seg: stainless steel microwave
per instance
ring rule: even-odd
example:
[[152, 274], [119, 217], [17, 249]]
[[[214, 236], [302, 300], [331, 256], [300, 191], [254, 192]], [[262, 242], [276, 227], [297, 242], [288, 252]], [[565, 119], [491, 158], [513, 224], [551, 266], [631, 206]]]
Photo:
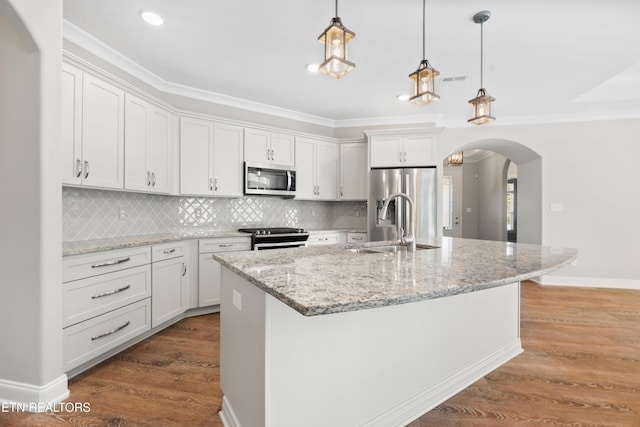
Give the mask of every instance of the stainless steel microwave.
[[245, 162], [244, 189], [245, 195], [270, 195], [284, 197], [294, 197], [296, 189], [296, 167], [290, 166]]

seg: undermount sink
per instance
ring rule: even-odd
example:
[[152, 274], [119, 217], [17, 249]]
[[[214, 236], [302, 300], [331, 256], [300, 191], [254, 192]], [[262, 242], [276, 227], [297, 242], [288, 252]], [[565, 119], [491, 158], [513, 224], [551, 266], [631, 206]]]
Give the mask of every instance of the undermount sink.
[[[347, 249], [346, 250], [354, 253], [358, 253], [379, 254], [381, 253], [388, 254], [407, 252], [410, 252], [409, 246], [399, 245], [383, 245], [379, 246], [364, 247]], [[416, 250], [421, 250], [437, 248], [436, 246], [417, 244], [416, 246]]]

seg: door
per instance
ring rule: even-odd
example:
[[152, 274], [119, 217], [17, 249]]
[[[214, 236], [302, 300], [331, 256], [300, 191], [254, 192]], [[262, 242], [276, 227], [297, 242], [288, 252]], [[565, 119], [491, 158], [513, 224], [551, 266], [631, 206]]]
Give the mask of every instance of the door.
[[[409, 195], [414, 201], [416, 211], [415, 228], [413, 232], [417, 242], [422, 243], [428, 243], [433, 241], [437, 236], [437, 168], [409, 168], [404, 170], [404, 185], [405, 193]], [[405, 202], [403, 216], [404, 229], [408, 231], [410, 228], [411, 213], [409, 208], [409, 204]]]
[[462, 169], [454, 167], [445, 167], [443, 171], [443, 182], [442, 186], [443, 202], [443, 236], [454, 237], [462, 237], [461, 195], [462, 181]]
[[203, 307], [220, 304], [221, 270], [221, 265], [218, 261], [214, 260], [211, 253], [199, 255], [199, 307]]
[[124, 91], [85, 73], [83, 77], [82, 135], [83, 157], [83, 185], [106, 188], [123, 189], [124, 169]]
[[294, 152], [294, 137], [290, 135], [274, 133], [272, 133], [270, 138], [271, 158], [271, 162], [278, 165], [294, 166], [295, 159]]
[[370, 241], [397, 240], [397, 224], [396, 201], [392, 201], [389, 206], [387, 217], [382, 222], [378, 218], [384, 202], [392, 193], [402, 192], [402, 169], [372, 169], [370, 173], [370, 182], [368, 204], [368, 228]]
[[270, 132], [248, 128], [244, 128], [244, 161], [251, 162], [266, 163], [270, 162]]
[[179, 315], [185, 311], [186, 303], [183, 290], [183, 277], [186, 272], [186, 267], [184, 263], [184, 256], [172, 259], [156, 262], [152, 264], [152, 327], [155, 327]]
[[337, 187], [337, 166], [338, 160], [336, 144], [331, 142], [317, 141], [316, 146], [315, 166], [317, 191], [319, 200], [337, 200], [338, 196]]
[[316, 199], [315, 190], [315, 140], [304, 138], [297, 138], [295, 152], [296, 174], [296, 199]]
[[218, 196], [222, 196], [239, 197], [243, 195], [243, 128], [238, 126], [215, 123], [214, 128], [213, 155], [214, 189], [213, 195]]
[[213, 122], [198, 119], [186, 118], [181, 118], [180, 139], [180, 194], [199, 195], [209, 196], [213, 194], [212, 182], [213, 134]]
[[366, 200], [367, 196], [367, 180], [368, 176], [367, 165], [367, 145], [364, 143], [347, 143], [339, 145], [340, 169], [339, 174], [340, 200]]
[[82, 172], [82, 154], [81, 137], [82, 125], [81, 121], [82, 117], [82, 72], [76, 68], [64, 63], [62, 65], [62, 107], [61, 128], [62, 134], [61, 138], [62, 180], [63, 184], [71, 184], [80, 185]]
[[508, 179], [507, 184], [507, 239], [508, 242], [517, 242], [517, 178]]
[[147, 159], [148, 167], [152, 174], [152, 183], [151, 190], [158, 193], [169, 193], [171, 189], [169, 160], [170, 156], [171, 142], [171, 129], [172, 115], [168, 111], [151, 106], [152, 108], [148, 117], [149, 122], [147, 146]]

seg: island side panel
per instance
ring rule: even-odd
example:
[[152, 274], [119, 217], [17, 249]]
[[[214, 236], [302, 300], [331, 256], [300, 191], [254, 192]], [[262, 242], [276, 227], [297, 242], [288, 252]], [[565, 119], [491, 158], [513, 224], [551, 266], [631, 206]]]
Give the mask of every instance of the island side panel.
[[224, 394], [221, 418], [226, 427], [265, 427], [265, 305], [266, 293], [223, 266], [222, 270], [220, 334], [220, 384]]
[[520, 353], [522, 349], [519, 337], [519, 282], [482, 291], [387, 307], [327, 315], [305, 317], [271, 296], [266, 296], [266, 371], [267, 427], [308, 426], [378, 426], [405, 425]]

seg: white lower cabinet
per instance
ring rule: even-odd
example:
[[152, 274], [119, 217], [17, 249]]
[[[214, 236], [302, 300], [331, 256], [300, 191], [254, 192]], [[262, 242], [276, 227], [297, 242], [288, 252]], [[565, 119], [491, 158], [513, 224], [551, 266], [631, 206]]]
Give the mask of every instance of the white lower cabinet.
[[170, 243], [172, 244], [154, 245], [152, 251], [152, 319], [151, 326], [155, 328], [165, 322], [170, 320], [183, 313], [186, 309], [188, 304], [187, 285], [188, 281], [185, 277], [187, 273], [187, 267], [184, 254], [188, 252], [184, 243]]
[[149, 297], [137, 302], [66, 328], [63, 331], [63, 356], [65, 372], [93, 359], [149, 330], [151, 326], [151, 302]]
[[221, 272], [221, 264], [212, 257], [213, 253], [240, 251], [247, 251], [251, 249], [251, 242], [249, 237], [230, 237], [228, 238], [221, 238], [203, 239], [199, 241], [199, 306], [202, 307], [220, 304]]

